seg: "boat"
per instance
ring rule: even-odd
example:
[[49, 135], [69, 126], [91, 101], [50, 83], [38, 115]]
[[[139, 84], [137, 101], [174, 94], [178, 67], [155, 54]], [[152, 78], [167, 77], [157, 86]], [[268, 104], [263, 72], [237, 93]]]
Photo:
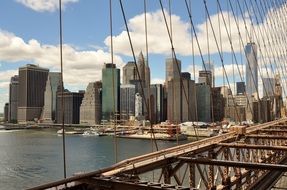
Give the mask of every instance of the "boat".
[[[66, 131], [65, 129], [65, 134], [72, 135], [79, 134], [83, 134], [83, 132], [81, 131]], [[63, 129], [61, 129], [57, 131], [58, 136], [59, 135], [62, 135], [63, 133]]]
[[87, 131], [83, 131], [85, 132], [81, 135], [86, 136], [99, 136], [99, 135], [96, 131], [88, 130]]

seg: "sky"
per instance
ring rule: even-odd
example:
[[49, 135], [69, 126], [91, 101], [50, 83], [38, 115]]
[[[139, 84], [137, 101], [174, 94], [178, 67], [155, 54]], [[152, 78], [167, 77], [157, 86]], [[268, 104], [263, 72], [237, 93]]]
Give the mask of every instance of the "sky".
[[[222, 63], [223, 61], [232, 90], [236, 81], [240, 81], [239, 70], [244, 78], [245, 62], [244, 45], [252, 38], [257, 44], [261, 44], [261, 50], [258, 54], [259, 64], [262, 68], [262, 75], [266, 76], [268, 69], [271, 76], [271, 65], [274, 61], [270, 57], [276, 55], [275, 50], [282, 46], [277, 45], [272, 49], [264, 48], [265, 39], [268, 35], [281, 36], [283, 32], [279, 27], [271, 33], [259, 33], [268, 27], [268, 22], [274, 22], [274, 11], [279, 16], [284, 15], [285, 5], [280, 4], [276, 6], [270, 4], [268, 11], [263, 12], [257, 24], [256, 19], [260, 12], [250, 11], [250, 16], [246, 7], [242, 5], [243, 14], [240, 13], [239, 6], [232, 0], [235, 16], [232, 12], [227, 0], [221, 1], [222, 14], [218, 11], [219, 7], [216, 1], [206, 1], [214, 33], [212, 31], [211, 24], [207, 18], [203, 0], [187, 0], [191, 5], [192, 18], [200, 46], [201, 53], [205, 62], [213, 62], [215, 69], [216, 87], [226, 83], [226, 77], [223, 81]], [[8, 100], [9, 84], [10, 78], [18, 73], [18, 68], [29, 63], [36, 64], [42, 67], [48, 68], [52, 71], [60, 71], [59, 38], [59, 11], [58, 0], [1, 0], [0, 7], [0, 111]], [[101, 69], [105, 63], [111, 62], [110, 44], [109, 1], [105, 0], [62, 0], [63, 10], [63, 48], [64, 78], [65, 87], [71, 91], [84, 90], [89, 82], [101, 80]], [[191, 32], [191, 26], [184, 0], [171, 0], [172, 34], [176, 55], [182, 62], [182, 70], [197, 74], [203, 66], [198, 45], [195, 40], [195, 34]], [[147, 0], [147, 21], [149, 56], [149, 63], [151, 70], [151, 83], [163, 83], [165, 79], [165, 59], [171, 56], [171, 47], [159, 2], [155, 0]], [[144, 8], [143, 0], [122, 0], [127, 18], [133, 46], [137, 56], [141, 50], [146, 56], [145, 47]], [[119, 0], [112, 0], [113, 18], [114, 63], [120, 68], [129, 61], [133, 60], [120, 6]], [[169, 23], [169, 0], [162, 0], [166, 16]], [[235, 58], [233, 55], [229, 39], [232, 39]], [[218, 42], [222, 56], [222, 61], [216, 43]], [[283, 18], [278, 25], [285, 23]], [[240, 65], [237, 69], [236, 62]], [[240, 38], [238, 30], [242, 34]], [[264, 69], [263, 65], [268, 65]], [[192, 43], [194, 48], [192, 52]], [[235, 20], [238, 24], [238, 29]]]

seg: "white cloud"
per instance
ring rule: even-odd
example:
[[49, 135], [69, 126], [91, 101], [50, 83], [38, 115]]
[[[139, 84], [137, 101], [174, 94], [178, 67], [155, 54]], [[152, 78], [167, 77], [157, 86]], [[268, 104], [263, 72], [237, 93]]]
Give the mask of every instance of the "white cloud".
[[156, 78], [152, 78], [151, 80], [151, 84], [164, 84], [165, 80], [166, 79]]
[[[148, 37], [149, 49], [150, 53], [161, 54], [170, 54], [171, 51], [170, 44], [163, 18], [162, 14], [160, 10], [155, 12], [147, 13], [148, 33]], [[177, 51], [184, 55], [187, 55], [191, 52], [187, 50], [191, 49], [191, 46], [187, 43], [182, 43], [190, 39], [190, 34], [188, 33], [189, 27], [188, 23], [184, 23], [179, 16], [172, 15], [173, 24], [173, 28], [174, 38], [174, 43]], [[145, 51], [145, 40], [144, 17], [143, 13], [130, 19], [128, 23], [133, 44], [136, 53], [141, 51], [141, 50]], [[114, 43], [114, 48], [115, 52], [120, 53], [126, 55], [131, 55], [130, 45], [128, 40], [126, 31], [122, 31], [119, 35], [113, 37]], [[106, 37], [105, 42], [106, 46], [110, 47], [110, 37]]]
[[[50, 45], [42, 44], [34, 39], [30, 40], [26, 42], [21, 38], [11, 33], [0, 30], [0, 61], [10, 62], [11, 65], [14, 62], [22, 61], [29, 62], [36, 64], [42, 67], [48, 68], [52, 71], [60, 71], [60, 59], [59, 46]], [[64, 45], [63, 48], [64, 81], [66, 88], [73, 87], [73, 89], [85, 89], [87, 84], [92, 81], [101, 80], [101, 71], [104, 64], [110, 62], [110, 53], [102, 50], [90, 51], [78, 51], [70, 45]], [[6, 71], [0, 71], [0, 91], [5, 90], [9, 81], [11, 76], [17, 74], [18, 70], [10, 70]], [[115, 55], [114, 60], [118, 67], [122, 67], [123, 63], [122, 59], [119, 56]]]
[[[42, 12], [49, 11], [47, 12], [52, 12], [58, 9], [59, 7], [59, 0], [15, 0], [18, 2], [31, 9], [35, 11]], [[70, 3], [74, 3], [80, 1], [78, 0], [62, 0], [62, 4], [63, 8], [68, 4]]]
[[[8, 62], [26, 61], [30, 61], [35, 64], [54, 70], [59, 71], [60, 69], [59, 46], [40, 44], [37, 40], [33, 39], [26, 43], [22, 38], [18, 37], [11, 33], [0, 31], [0, 60]], [[81, 84], [86, 84], [91, 81], [100, 80], [101, 78], [101, 70], [105, 62], [110, 62], [110, 53], [106, 52], [102, 50], [92, 51], [78, 51], [70, 45], [64, 45], [63, 48], [64, 81], [65, 82], [70, 85]], [[123, 61], [119, 56], [115, 55], [114, 58], [116, 64], [120, 67], [123, 65]], [[0, 74], [0, 80], [1, 78], [1, 72]], [[78, 77], [81, 77], [80, 81]]]

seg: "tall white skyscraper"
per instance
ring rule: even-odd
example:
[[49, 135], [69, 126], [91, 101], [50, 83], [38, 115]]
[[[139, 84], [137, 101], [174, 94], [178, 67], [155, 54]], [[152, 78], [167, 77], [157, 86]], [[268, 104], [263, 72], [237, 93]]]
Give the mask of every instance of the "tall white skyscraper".
[[253, 41], [252, 43], [248, 43], [245, 47], [245, 52], [247, 60], [246, 61], [246, 93], [248, 97], [251, 97], [253, 95], [255, 98], [256, 96], [256, 95], [258, 87], [258, 70], [257, 51], [257, 47], [255, 43]]

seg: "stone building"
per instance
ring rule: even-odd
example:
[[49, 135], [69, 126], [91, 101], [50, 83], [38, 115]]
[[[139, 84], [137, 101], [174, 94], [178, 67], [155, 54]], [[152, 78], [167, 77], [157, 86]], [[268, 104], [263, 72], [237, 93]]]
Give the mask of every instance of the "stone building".
[[80, 123], [83, 124], [93, 125], [102, 123], [101, 122], [101, 117], [102, 105], [101, 101], [102, 95], [102, 85], [101, 81], [96, 81], [98, 82], [93, 82], [88, 84], [80, 109]]

